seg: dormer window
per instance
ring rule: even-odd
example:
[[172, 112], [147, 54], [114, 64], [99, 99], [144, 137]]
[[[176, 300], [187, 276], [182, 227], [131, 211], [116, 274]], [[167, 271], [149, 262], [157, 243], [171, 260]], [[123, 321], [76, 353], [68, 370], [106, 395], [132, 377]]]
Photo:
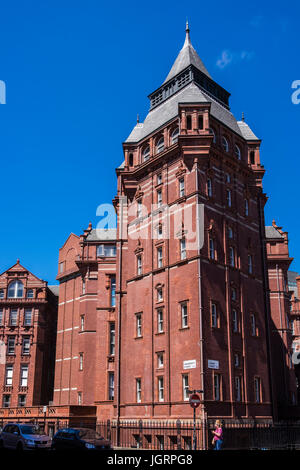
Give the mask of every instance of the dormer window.
[[187, 130], [191, 130], [192, 128], [192, 119], [191, 115], [187, 115], [186, 121], [187, 123]]
[[165, 148], [164, 145], [164, 138], [162, 137], [160, 138], [159, 138], [156, 144], [156, 152], [157, 154], [161, 153], [164, 149]]
[[171, 135], [171, 145], [176, 143], [178, 141], [179, 131], [179, 127], [176, 127], [173, 131]]
[[22, 298], [23, 296], [23, 283], [20, 281], [12, 281], [14, 282], [10, 283], [8, 290], [8, 298]]
[[129, 165], [130, 167], [133, 166], [133, 155], [131, 152], [129, 155]]
[[142, 153], [143, 162], [146, 162], [150, 157], [150, 147], [149, 145], [145, 147]]
[[238, 160], [241, 160], [241, 151], [239, 147], [240, 146], [235, 145], [235, 154]]
[[250, 162], [251, 164], [255, 164], [255, 153], [256, 152], [252, 151], [250, 153]]
[[198, 129], [201, 129], [199, 130], [203, 129], [204, 125], [204, 121], [202, 113], [201, 115], [198, 115]]
[[229, 151], [229, 145], [227, 140], [223, 135], [222, 140], [222, 146], [224, 150], [224, 151], [228, 153]]

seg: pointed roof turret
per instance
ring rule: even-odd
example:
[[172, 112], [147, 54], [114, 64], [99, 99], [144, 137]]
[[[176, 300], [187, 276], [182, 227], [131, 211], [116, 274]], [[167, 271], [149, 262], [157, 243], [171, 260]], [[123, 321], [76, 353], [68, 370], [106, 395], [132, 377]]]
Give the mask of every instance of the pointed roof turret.
[[165, 83], [174, 77], [183, 70], [190, 65], [194, 66], [210, 78], [211, 77], [199, 56], [195, 49], [193, 47], [190, 40], [190, 31], [188, 21], [186, 23], [186, 35], [184, 44], [175, 61], [167, 77], [164, 82]]

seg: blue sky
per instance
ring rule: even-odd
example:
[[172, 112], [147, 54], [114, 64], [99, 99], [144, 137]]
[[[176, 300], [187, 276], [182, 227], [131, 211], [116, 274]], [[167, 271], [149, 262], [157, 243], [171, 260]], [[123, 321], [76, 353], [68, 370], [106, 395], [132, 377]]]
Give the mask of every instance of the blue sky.
[[238, 119], [244, 111], [247, 122], [262, 140], [261, 159], [267, 170], [263, 186], [269, 198], [266, 208], [266, 222], [270, 224], [273, 218], [289, 232], [291, 256], [295, 258], [292, 268], [300, 272], [300, 248], [297, 242], [300, 225], [298, 217], [298, 195], [300, 162], [299, 139], [300, 105], [291, 103], [292, 81], [300, 79], [299, 60], [299, 6], [291, 2], [273, 3], [271, 10], [266, 2], [202, 2], [191, 0], [187, 3], [174, 0], [143, 2], [103, 2], [91, 0], [12, 1], [0, 3], [1, 13], [0, 43], [1, 47], [0, 77], [6, 84], [6, 104], [0, 106], [1, 195], [0, 270], [5, 270], [19, 258], [23, 264], [40, 277], [54, 283], [57, 271], [58, 250], [71, 231], [80, 234], [90, 221], [97, 224], [96, 209], [101, 202], [109, 203], [116, 193], [115, 169], [123, 160], [121, 143], [125, 140], [135, 123], [137, 112], [143, 121], [149, 107], [147, 95], [158, 87], [165, 78], [184, 41], [185, 19], [189, 19], [192, 42], [213, 78], [231, 93], [231, 108]]

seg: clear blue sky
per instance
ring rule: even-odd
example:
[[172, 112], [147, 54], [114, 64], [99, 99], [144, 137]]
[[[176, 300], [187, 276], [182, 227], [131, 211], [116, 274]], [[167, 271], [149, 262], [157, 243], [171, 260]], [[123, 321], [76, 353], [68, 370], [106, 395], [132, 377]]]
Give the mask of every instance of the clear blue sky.
[[80, 234], [90, 221], [97, 224], [96, 209], [101, 202], [110, 202], [116, 192], [115, 168], [123, 161], [122, 144], [135, 124], [137, 112], [144, 119], [149, 106], [147, 95], [159, 86], [165, 78], [184, 41], [185, 19], [189, 18], [192, 42], [213, 78], [231, 93], [231, 109], [238, 118], [245, 112], [246, 119], [257, 135], [263, 139], [261, 157], [267, 171], [264, 181], [264, 188], [269, 197], [266, 210], [266, 222], [270, 224], [273, 218], [290, 233], [290, 254], [296, 258], [291, 268], [300, 271], [300, 248], [297, 242], [300, 227], [298, 194], [300, 161], [299, 140], [300, 105], [293, 105], [291, 99], [291, 83], [300, 78], [299, 61], [299, 5], [291, 2], [275, 3], [255, 1], [245, 3], [215, 0], [210, 2], [168, 0], [147, 2], [135, 1], [102, 2], [94, 0], [11, 1], [1, 3], [0, 52], [0, 77], [7, 85], [7, 105], [0, 105], [1, 194], [0, 271], [5, 270], [19, 258], [23, 264], [39, 276], [53, 284], [57, 271], [58, 250], [71, 231]]

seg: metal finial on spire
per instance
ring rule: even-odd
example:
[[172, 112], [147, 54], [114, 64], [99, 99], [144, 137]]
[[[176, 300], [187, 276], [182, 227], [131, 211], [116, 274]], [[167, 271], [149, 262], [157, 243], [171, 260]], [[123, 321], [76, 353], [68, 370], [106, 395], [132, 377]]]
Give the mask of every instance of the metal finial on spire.
[[188, 18], [186, 21], [186, 32], [189, 32], [189, 27]]
[[137, 125], [139, 122], [139, 114], [137, 114]]
[[243, 111], [242, 113], [242, 120], [244, 123], [245, 120], [245, 116]]
[[189, 34], [190, 32], [188, 20], [186, 20], [186, 35], [185, 42], [183, 47], [184, 47], [191, 44], [190, 41], [190, 36]]

